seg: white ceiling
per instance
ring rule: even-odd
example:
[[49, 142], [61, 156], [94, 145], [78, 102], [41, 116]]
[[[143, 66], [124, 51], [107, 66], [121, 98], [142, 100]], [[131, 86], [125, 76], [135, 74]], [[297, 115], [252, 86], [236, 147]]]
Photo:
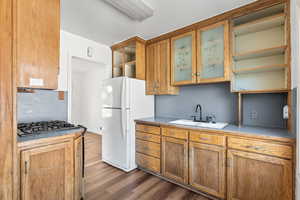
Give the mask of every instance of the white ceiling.
[[62, 11], [61, 15], [62, 19], [61, 25], [63, 29], [70, 32], [104, 44], [110, 45], [117, 42], [124, 40], [135, 35], [137, 35], [145, 39], [149, 39], [196, 22], [255, 1], [256, 0], [211, 0], [207, 1], [199, 0], [145, 0], [154, 10], [154, 15], [151, 17], [141, 22], [137, 22], [133, 21], [118, 11], [101, 0], [62, 0]]

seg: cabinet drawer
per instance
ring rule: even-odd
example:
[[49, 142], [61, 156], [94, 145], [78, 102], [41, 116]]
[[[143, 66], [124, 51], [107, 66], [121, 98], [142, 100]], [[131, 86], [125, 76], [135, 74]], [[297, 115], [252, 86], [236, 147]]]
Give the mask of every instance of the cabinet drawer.
[[217, 145], [222, 146], [226, 146], [226, 137], [221, 135], [216, 135], [207, 133], [192, 131], [190, 133], [190, 139], [191, 141], [203, 143]]
[[137, 165], [154, 172], [159, 173], [160, 173], [161, 168], [160, 165], [160, 159], [145, 155], [140, 153], [136, 153], [136, 159]]
[[183, 129], [169, 128], [162, 128], [162, 135], [175, 138], [182, 139], [183, 139], [187, 140], [188, 138], [188, 131]]
[[136, 138], [139, 139], [148, 141], [153, 142], [160, 143], [161, 141], [160, 136], [146, 133], [138, 131], [136, 131]]
[[145, 125], [141, 124], [136, 124], [136, 130], [140, 131], [154, 134], [159, 135], [160, 135], [160, 127], [154, 126]]
[[137, 139], [136, 142], [136, 151], [147, 155], [153, 156], [159, 158], [160, 158], [160, 144], [155, 143], [151, 142], [149, 142]]
[[230, 137], [228, 139], [228, 147], [234, 149], [242, 150], [246, 151], [259, 153], [274, 156], [276, 156], [289, 159], [292, 158], [292, 147], [286, 145], [276, 144], [260, 141], [256, 141], [247, 139], [243, 139]]

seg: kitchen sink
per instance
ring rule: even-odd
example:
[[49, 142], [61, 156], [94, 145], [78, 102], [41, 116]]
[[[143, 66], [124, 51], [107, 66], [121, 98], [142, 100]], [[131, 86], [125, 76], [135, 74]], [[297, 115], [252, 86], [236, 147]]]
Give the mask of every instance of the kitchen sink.
[[217, 122], [219, 123], [205, 122], [196, 122], [192, 120], [188, 120], [180, 119], [181, 120], [170, 121], [169, 123], [182, 125], [193, 126], [197, 126], [207, 128], [209, 128], [222, 129], [228, 125], [228, 123], [221, 123]]

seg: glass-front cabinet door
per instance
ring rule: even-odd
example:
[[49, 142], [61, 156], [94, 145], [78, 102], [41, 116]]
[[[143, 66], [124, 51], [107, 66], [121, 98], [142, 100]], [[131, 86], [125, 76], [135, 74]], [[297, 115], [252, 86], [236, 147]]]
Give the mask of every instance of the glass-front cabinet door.
[[171, 56], [171, 68], [172, 74], [171, 79], [172, 85], [182, 85], [196, 83], [197, 78], [196, 75], [196, 46], [195, 37], [196, 35], [194, 31], [193, 31], [171, 38], [171, 51], [172, 49]]
[[229, 25], [228, 21], [223, 21], [218, 23], [198, 29], [197, 33], [198, 38], [197, 45], [198, 54], [197, 65], [197, 82], [199, 83], [220, 82], [229, 80], [229, 67], [230, 63], [229, 54]]

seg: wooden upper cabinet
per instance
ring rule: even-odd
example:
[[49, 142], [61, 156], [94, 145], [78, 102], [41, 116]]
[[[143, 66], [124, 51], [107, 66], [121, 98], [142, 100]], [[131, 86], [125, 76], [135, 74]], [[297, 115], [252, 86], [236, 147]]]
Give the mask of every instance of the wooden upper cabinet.
[[181, 183], [187, 184], [188, 182], [188, 142], [185, 140], [177, 139], [163, 136], [162, 139], [162, 174], [166, 177], [174, 180]]
[[226, 19], [226, 21], [219, 22], [202, 28], [198, 29], [197, 34], [197, 82], [200, 83], [218, 82], [229, 81], [229, 71], [230, 59], [229, 36], [229, 23]]
[[225, 181], [226, 183], [225, 174], [226, 167], [225, 169], [226, 157], [225, 148], [223, 147], [212, 145], [190, 142], [189, 145], [189, 184], [199, 190], [203, 191], [207, 193], [223, 199], [225, 198]]
[[112, 56], [113, 60], [112, 61], [113, 65], [112, 74], [113, 77], [118, 77], [123, 76], [145, 80], [145, 74], [146, 56], [145, 41], [142, 39], [138, 37], [134, 37], [127, 40], [117, 44], [111, 46], [112, 52]]
[[15, 10], [16, 34], [16, 38], [15, 42], [16, 48], [16, 52], [17, 82], [18, 87], [34, 88], [55, 89], [57, 88], [57, 79], [59, 67], [60, 22], [60, 0], [28, 0], [24, 1], [20, 0], [16, 0]]
[[168, 40], [165, 40], [152, 44], [147, 47], [147, 85], [147, 94], [166, 95], [178, 94], [178, 88], [176, 87], [171, 86], [171, 77], [170, 54], [170, 41]]
[[197, 79], [196, 54], [196, 35], [195, 30], [191, 32], [185, 33], [181, 35], [174, 37], [171, 38], [171, 70], [172, 74], [171, 77], [171, 81], [172, 85], [183, 85], [196, 83]]
[[73, 142], [63, 142], [65, 143], [60, 143], [31, 149], [22, 151], [21, 154], [21, 200], [44, 200], [63, 199], [68, 200], [73, 199], [73, 191], [74, 187], [73, 180], [74, 176], [73, 165]]
[[293, 184], [292, 161], [283, 159], [254, 153], [249, 153], [240, 151], [228, 150], [228, 164], [227, 171], [228, 181], [227, 200], [293, 200]]
[[146, 94], [149, 95], [154, 95], [158, 93], [157, 72], [158, 67], [157, 66], [157, 54], [156, 56], [157, 50], [157, 45], [155, 44], [150, 44], [152, 45], [148, 45], [146, 49]]

